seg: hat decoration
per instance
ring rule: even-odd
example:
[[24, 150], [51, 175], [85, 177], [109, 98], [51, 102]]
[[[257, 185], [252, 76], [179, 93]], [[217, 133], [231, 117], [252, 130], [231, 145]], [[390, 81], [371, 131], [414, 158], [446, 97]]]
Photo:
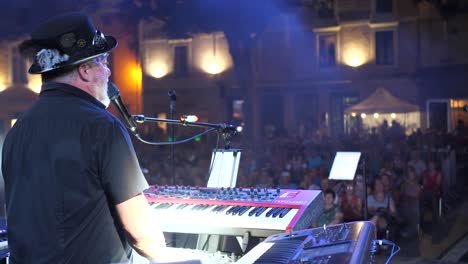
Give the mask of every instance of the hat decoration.
[[37, 28], [31, 35], [31, 39], [23, 42], [20, 46], [20, 51], [27, 56], [30, 57], [33, 63], [28, 71], [32, 74], [40, 74], [62, 68], [77, 65], [102, 55], [112, 50], [117, 46], [117, 42], [114, 37], [104, 35], [101, 31], [96, 29], [88, 16], [82, 13], [70, 13], [51, 18]]
[[36, 60], [37, 62], [43, 70], [44, 72], [47, 71], [57, 68], [58, 65], [63, 62], [68, 61], [69, 57], [67, 54], [65, 54], [61, 55], [58, 49], [43, 49], [38, 52], [36, 56]]

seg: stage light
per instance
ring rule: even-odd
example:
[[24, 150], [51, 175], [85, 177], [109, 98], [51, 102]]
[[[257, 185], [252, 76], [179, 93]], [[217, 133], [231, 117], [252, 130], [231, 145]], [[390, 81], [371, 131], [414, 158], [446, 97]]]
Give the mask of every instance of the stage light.
[[362, 119], [364, 119], [368, 116], [364, 113], [362, 113], [361, 116]]
[[353, 46], [345, 48], [343, 56], [343, 60], [344, 64], [345, 64], [352, 67], [358, 67], [362, 65], [367, 62], [366, 54], [363, 47], [356, 45]]
[[161, 78], [165, 76], [168, 72], [167, 66], [165, 64], [161, 63], [155, 63], [154, 65], [150, 66], [150, 75], [156, 78]]
[[185, 122], [197, 122], [199, 120], [198, 116], [194, 115], [184, 115], [180, 117], [180, 121]]
[[357, 114], [354, 112], [352, 112], [351, 115], [352, 117], [356, 117]]
[[379, 113], [374, 113], [373, 116], [376, 120], [379, 116]]
[[209, 73], [214, 75], [220, 73], [222, 71], [221, 67], [218, 63], [214, 62], [210, 64], [207, 67], [206, 71]]
[[7, 86], [2, 78], [0, 78], [0, 92], [1, 92], [7, 88]]
[[392, 119], [395, 119], [396, 118], [396, 114], [395, 113], [391, 113], [391, 115], [390, 115]]

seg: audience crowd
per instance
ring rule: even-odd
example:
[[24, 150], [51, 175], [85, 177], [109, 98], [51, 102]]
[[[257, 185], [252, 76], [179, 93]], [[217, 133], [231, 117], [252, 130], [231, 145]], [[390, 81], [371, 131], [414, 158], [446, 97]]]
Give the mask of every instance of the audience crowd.
[[[467, 164], [468, 140], [463, 123], [459, 123], [458, 127], [451, 133], [418, 130], [408, 135], [396, 121], [389, 127], [386, 122], [380, 127], [366, 132], [357, 130], [339, 137], [331, 137], [317, 129], [290, 135], [282, 131], [269, 129], [262, 140], [253, 145], [239, 147], [242, 151], [237, 182], [237, 186], [249, 187], [322, 190], [324, 194], [324, 212], [312, 226], [368, 219], [376, 225], [380, 237], [396, 234], [407, 236], [416, 235], [425, 217], [433, 222], [459, 199], [466, 172], [463, 164]], [[167, 185], [184, 185], [205, 186], [208, 180], [212, 151], [217, 147], [222, 149], [222, 142], [217, 142], [216, 136], [203, 136], [201, 140], [172, 146], [152, 146], [141, 143], [136, 143], [137, 154], [150, 184]], [[336, 151], [358, 151], [363, 154], [353, 181], [336, 181], [328, 179]], [[159, 132], [147, 133], [151, 140], [166, 141]], [[236, 140], [232, 145], [236, 148]]]

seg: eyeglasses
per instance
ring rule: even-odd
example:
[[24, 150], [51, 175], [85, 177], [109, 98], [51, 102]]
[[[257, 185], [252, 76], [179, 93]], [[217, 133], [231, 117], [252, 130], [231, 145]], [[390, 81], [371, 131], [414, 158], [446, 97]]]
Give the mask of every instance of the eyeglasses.
[[92, 41], [92, 45], [99, 50], [101, 50], [105, 48], [107, 42], [106, 39], [104, 35], [101, 31], [97, 30], [95, 33], [95, 34]]
[[109, 62], [108, 62], [107, 58], [109, 55], [108, 53], [104, 53], [104, 54], [89, 61], [84, 64], [89, 65], [87, 66], [92, 67], [94, 65], [101, 65], [108, 68], [108, 66]]

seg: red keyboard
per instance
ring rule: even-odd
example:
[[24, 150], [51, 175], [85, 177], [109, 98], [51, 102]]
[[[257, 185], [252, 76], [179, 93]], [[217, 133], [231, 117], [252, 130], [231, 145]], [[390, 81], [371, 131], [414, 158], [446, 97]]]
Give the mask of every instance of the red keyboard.
[[187, 186], [152, 186], [144, 192], [162, 231], [169, 232], [203, 234], [234, 235], [244, 235], [248, 231], [251, 236], [266, 237], [274, 234], [299, 230], [307, 229], [323, 209], [323, 196], [321, 191], [305, 190], [266, 189], [258, 188], [207, 188]]

